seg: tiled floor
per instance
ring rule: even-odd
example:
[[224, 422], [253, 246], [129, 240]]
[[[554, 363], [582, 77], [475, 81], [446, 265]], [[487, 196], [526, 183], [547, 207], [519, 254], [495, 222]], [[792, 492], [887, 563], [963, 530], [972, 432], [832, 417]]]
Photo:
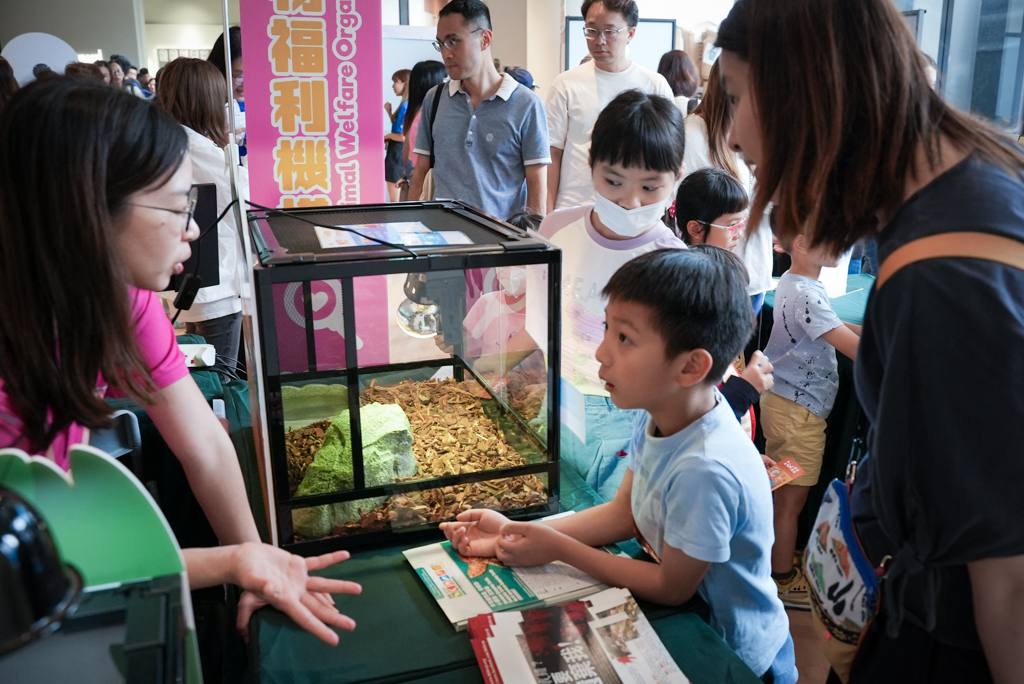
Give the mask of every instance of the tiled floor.
[[810, 611], [786, 610], [790, 620], [790, 629], [794, 642], [797, 666], [800, 675], [798, 684], [824, 684], [828, 676], [829, 670], [829, 665], [820, 648], [812, 629]]

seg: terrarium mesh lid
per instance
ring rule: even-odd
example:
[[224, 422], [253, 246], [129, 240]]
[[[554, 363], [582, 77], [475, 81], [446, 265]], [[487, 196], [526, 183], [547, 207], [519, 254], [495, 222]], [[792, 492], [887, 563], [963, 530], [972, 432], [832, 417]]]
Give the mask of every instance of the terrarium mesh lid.
[[365, 226], [392, 223], [420, 222], [432, 231], [461, 231], [476, 245], [495, 245], [513, 240], [470, 216], [456, 213], [439, 206], [428, 207], [412, 206], [381, 209], [365, 210], [338, 208], [315, 212], [301, 213], [302, 220], [288, 216], [274, 215], [259, 221], [260, 231], [270, 229], [276, 242], [291, 254], [325, 254], [343, 251], [372, 251], [385, 250], [390, 248], [375, 245], [324, 249], [317, 237], [315, 227], [306, 220], [328, 227], [337, 226], [349, 226], [357, 230], [360, 225]]

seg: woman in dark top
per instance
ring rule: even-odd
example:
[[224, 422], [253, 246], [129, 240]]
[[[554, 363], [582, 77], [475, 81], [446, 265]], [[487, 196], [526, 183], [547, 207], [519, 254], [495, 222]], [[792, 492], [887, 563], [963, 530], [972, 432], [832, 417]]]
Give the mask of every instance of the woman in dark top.
[[[875, 565], [890, 555], [881, 587], [882, 606], [853, 664], [851, 682], [1019, 682], [1024, 670], [1024, 524], [1024, 453], [1019, 435], [1024, 416], [1024, 271], [980, 259], [944, 258], [907, 265], [869, 299], [855, 372], [858, 395], [871, 421], [870, 455], [861, 467], [853, 491], [853, 513], [864, 548]], [[908, 241], [927, 235], [964, 231], [992, 233], [1024, 241], [1024, 154], [987, 124], [949, 107], [928, 85], [924, 61], [898, 9], [887, 0], [739, 0], [718, 33], [723, 81], [735, 113], [729, 141], [757, 171], [756, 216], [773, 200], [784, 237], [802, 231], [840, 253], [865, 236], [877, 239], [881, 261]]]

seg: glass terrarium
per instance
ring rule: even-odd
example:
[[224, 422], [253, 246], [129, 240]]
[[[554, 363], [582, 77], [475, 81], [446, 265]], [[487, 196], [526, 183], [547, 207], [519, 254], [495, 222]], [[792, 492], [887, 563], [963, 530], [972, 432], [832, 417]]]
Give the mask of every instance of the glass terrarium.
[[543, 242], [456, 201], [249, 212], [249, 219], [260, 261], [254, 274], [262, 351], [262, 369], [270, 468], [268, 485], [280, 544], [297, 552], [314, 553], [376, 541], [395, 534], [429, 530], [470, 507], [490, 507], [520, 518], [555, 512], [558, 507], [558, 373], [559, 308], [560, 252]]

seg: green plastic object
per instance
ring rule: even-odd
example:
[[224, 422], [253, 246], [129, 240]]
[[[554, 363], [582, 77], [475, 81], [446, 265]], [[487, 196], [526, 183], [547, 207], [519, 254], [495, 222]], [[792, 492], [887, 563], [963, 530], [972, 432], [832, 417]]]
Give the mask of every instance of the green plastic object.
[[79, 570], [86, 588], [144, 580], [175, 574], [181, 575], [182, 605], [186, 607], [186, 681], [190, 684], [201, 684], [202, 680], [184, 558], [168, 523], [153, 499], [141, 484], [124, 466], [103, 452], [85, 445], [75, 445], [70, 452], [70, 471], [65, 472], [49, 459], [29, 456], [19, 449], [0, 449], [0, 484], [18, 493], [35, 506], [48, 524], [62, 559]]
[[[399, 405], [370, 404], [361, 408], [360, 413], [365, 481], [367, 487], [391, 484], [398, 478], [411, 477], [417, 474], [418, 468], [412, 449], [413, 440], [408, 418]], [[350, 412], [344, 409], [334, 419], [325, 434], [323, 443], [296, 491], [296, 496], [304, 496], [350, 490], [354, 487], [354, 478], [350, 429]], [[293, 525], [297, 533], [308, 538], [319, 538], [329, 534], [335, 526], [356, 521], [361, 517], [360, 510], [364, 513], [384, 502], [383, 497], [294, 510]]]

